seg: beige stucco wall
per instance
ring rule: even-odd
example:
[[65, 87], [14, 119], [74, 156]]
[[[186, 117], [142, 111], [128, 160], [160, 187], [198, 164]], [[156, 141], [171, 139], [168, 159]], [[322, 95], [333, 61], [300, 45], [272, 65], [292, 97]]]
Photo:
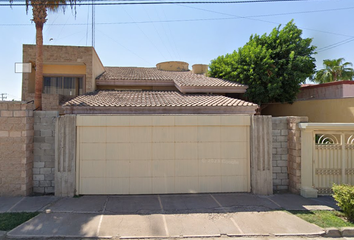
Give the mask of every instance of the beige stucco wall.
[[346, 98], [342, 99], [332, 99], [320, 100], [298, 101], [292, 104], [272, 104], [262, 110], [262, 114], [267, 115], [272, 115], [273, 117], [280, 116], [308, 116], [310, 122], [315, 122], [350, 123], [354, 122], [354, 98]]
[[0, 102], [0, 196], [25, 196], [32, 193], [32, 177], [33, 155], [34, 118], [33, 117], [33, 104], [27, 104], [24, 102]]
[[[95, 80], [97, 76], [104, 72], [104, 68], [95, 50], [91, 47], [65, 46], [43, 46], [44, 74], [65, 75], [71, 74], [74, 75], [85, 75], [85, 92], [90, 92], [96, 90], [96, 85]], [[33, 73], [23, 73], [22, 88], [22, 100], [27, 101], [33, 100], [35, 71], [34, 65], [31, 72]], [[30, 62], [34, 64], [36, 59], [36, 52], [35, 45], [23, 45], [23, 62], [26, 63]], [[56, 110], [54, 109], [47, 109], [43, 106], [43, 110]], [[54, 104], [58, 106], [58, 103]]]

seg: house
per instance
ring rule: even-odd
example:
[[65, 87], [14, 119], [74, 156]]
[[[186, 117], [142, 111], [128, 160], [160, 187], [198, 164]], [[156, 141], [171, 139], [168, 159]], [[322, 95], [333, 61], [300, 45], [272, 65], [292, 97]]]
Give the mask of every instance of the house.
[[[252, 117], [256, 113], [257, 105], [237, 98], [246, 91], [247, 86], [238, 83], [205, 76], [209, 66], [200, 64], [193, 65], [190, 71], [188, 63], [175, 61], [159, 63], [154, 68], [128, 67], [107, 67], [102, 64], [94, 48], [90, 47], [64, 46], [44, 46], [43, 112], [34, 112], [34, 147], [33, 188], [35, 193], [54, 193], [59, 196], [72, 196], [76, 194], [140, 194], [218, 192], [250, 192], [253, 183], [252, 192], [268, 194], [272, 191], [272, 178], [270, 162], [271, 152], [270, 142], [265, 140], [270, 133], [270, 118], [259, 118], [256, 123]], [[33, 71], [29, 73], [23, 73], [22, 100], [29, 102], [34, 98], [35, 45], [23, 45], [23, 63], [32, 63]], [[263, 159], [257, 159], [263, 167], [254, 169], [263, 179], [251, 181], [251, 152], [254, 147]], [[253, 138], [255, 142], [251, 145], [251, 134], [260, 134]], [[258, 126], [257, 130], [251, 131], [253, 126]]]
[[[155, 114], [172, 113], [207, 113], [211, 114], [228, 113], [254, 114], [258, 105], [234, 98], [246, 91], [248, 86], [220, 79], [206, 77], [208, 66], [200, 64], [193, 65], [191, 72], [188, 67], [188, 63], [175, 61], [171, 62], [158, 63], [155, 68], [125, 67], [104, 67], [93, 47], [60, 46], [44, 46], [43, 89], [43, 110], [58, 110], [62, 113], [74, 114], [93, 113], [109, 114], [118, 113], [126, 114], [139, 112]], [[23, 73], [22, 100], [29, 101], [34, 99], [34, 70], [30, 73]], [[35, 63], [35, 45], [23, 45], [23, 62]]]
[[282, 103], [269, 104], [266, 108], [262, 110], [262, 114], [276, 116], [308, 116], [310, 122], [349, 123], [354, 123], [354, 81], [336, 81], [338, 82], [333, 82], [321, 84], [308, 84], [302, 86], [296, 100], [293, 104], [280, 104]]

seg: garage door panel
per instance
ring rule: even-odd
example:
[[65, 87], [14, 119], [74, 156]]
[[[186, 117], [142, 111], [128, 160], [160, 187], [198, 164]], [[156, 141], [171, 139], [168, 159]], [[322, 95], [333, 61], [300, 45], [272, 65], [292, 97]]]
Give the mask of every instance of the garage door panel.
[[199, 179], [200, 187], [199, 191], [202, 192], [219, 192], [221, 188], [221, 176], [209, 176], [207, 177], [200, 177]]
[[247, 145], [249, 145], [245, 142], [221, 142], [221, 156], [219, 156], [223, 159], [231, 159], [235, 158], [246, 159], [248, 150]]
[[197, 177], [199, 174], [199, 164], [198, 160], [175, 160], [175, 176], [178, 177]]
[[130, 126], [130, 120], [131, 116], [119, 115], [121, 116], [107, 116], [106, 122], [106, 126], [110, 127], [114, 127], [118, 126], [122, 127], [126, 127]]
[[175, 135], [174, 133], [175, 141], [176, 143], [191, 142], [196, 142], [197, 140], [197, 128], [195, 127], [175, 127]]
[[175, 129], [172, 127], [153, 127], [152, 130], [152, 142], [157, 143], [174, 143], [175, 139], [174, 140]]
[[154, 177], [152, 180], [152, 182], [153, 192], [151, 193], [158, 194], [175, 193], [175, 178], [173, 177]]
[[174, 177], [175, 173], [175, 161], [173, 160], [158, 160], [154, 159], [152, 162], [152, 175], [154, 178], [157, 177]]
[[146, 116], [140, 115], [138, 116], [129, 116], [130, 120], [130, 126], [136, 127], [143, 126], [152, 126], [152, 122], [153, 116], [145, 115]]
[[199, 192], [199, 178], [197, 177], [175, 177], [175, 193], [195, 193]]
[[86, 127], [84, 132], [83, 130], [82, 133], [82, 138], [84, 142], [91, 143], [105, 143], [106, 141], [106, 127]]
[[221, 127], [220, 131], [221, 137], [221, 141], [225, 142], [229, 142], [244, 141], [247, 139], [247, 128], [243, 127]]
[[107, 143], [123, 143], [127, 142], [127, 139], [130, 139], [130, 132], [128, 127], [107, 127], [106, 132], [107, 137], [106, 140]]
[[221, 165], [221, 175], [224, 176], [242, 176], [246, 174], [247, 174], [248, 169], [246, 164], [243, 163], [247, 160], [238, 158], [236, 159], [224, 159]]
[[[78, 166], [78, 178], [79, 194], [131, 194], [174, 193], [221, 192], [250, 192], [249, 139], [249, 116], [202, 116], [198, 115], [129, 116], [108, 116], [96, 118], [89, 116], [80, 116], [78, 122], [78, 140], [77, 144], [79, 161]], [[95, 125], [90, 125], [85, 122], [85, 118], [89, 119], [88, 122]], [[231, 121], [237, 119], [236, 123]]]
[[129, 156], [130, 160], [142, 160], [151, 161], [152, 151], [151, 143], [130, 143], [129, 146]]
[[152, 177], [151, 161], [141, 160], [132, 160], [130, 161], [129, 170], [129, 175], [134, 178], [137, 177]]
[[128, 160], [107, 160], [106, 163], [106, 170], [105, 168], [107, 178], [115, 178], [118, 176], [124, 178], [129, 178], [130, 166], [130, 161]]
[[220, 176], [221, 174], [221, 160], [219, 159], [202, 159], [200, 160], [199, 161], [199, 176], [203, 177], [206, 176]]
[[80, 191], [85, 194], [106, 194], [106, 178], [86, 178], [82, 177], [80, 180]]
[[244, 185], [244, 177], [242, 176], [223, 176], [221, 177], [222, 187], [222, 191], [225, 192], [246, 191], [248, 191]]
[[198, 126], [198, 116], [174, 116], [175, 120], [175, 126]]
[[129, 189], [130, 185], [129, 182], [130, 182], [129, 178], [106, 178], [106, 194], [129, 194], [130, 190]]
[[91, 161], [86, 161], [82, 162], [81, 167], [81, 176], [83, 177], [90, 178], [98, 178], [96, 177], [104, 178], [106, 175], [106, 165], [105, 161], [93, 161], [89, 160]]
[[117, 159], [124, 160], [129, 160], [131, 156], [131, 150], [130, 148], [131, 144], [129, 143], [107, 143], [106, 146], [106, 159], [111, 160]]
[[130, 189], [129, 193], [132, 194], [151, 194], [152, 192], [152, 179], [150, 178], [130, 178]]
[[202, 142], [197, 144], [198, 146], [198, 158], [201, 159], [215, 159], [219, 160], [220, 158], [220, 149], [221, 147], [220, 142]]
[[162, 116], [164, 117], [158, 116], [152, 116], [152, 125], [155, 126], [169, 126], [173, 127], [175, 124], [175, 116]]
[[168, 160], [172, 160], [175, 158], [174, 143], [154, 143], [152, 146], [153, 150], [152, 159], [157, 160], [164, 160], [162, 159]]
[[88, 160], [105, 160], [106, 156], [106, 144], [102, 143], [82, 143], [80, 147], [80, 157], [83, 161]]
[[198, 159], [198, 148], [197, 143], [176, 143], [175, 146], [175, 159], [178, 160], [193, 160]]
[[220, 140], [220, 127], [214, 126], [216, 127], [198, 127], [198, 131], [197, 138], [198, 142], [219, 142]]
[[204, 116], [206, 115], [200, 115], [198, 116], [197, 117], [197, 122], [199, 126], [211, 125], [220, 126], [221, 121], [221, 117], [218, 115]]
[[140, 143], [138, 142], [145, 143], [150, 143], [152, 139], [152, 128], [150, 127], [133, 127], [129, 128], [130, 133], [127, 137], [131, 143]]

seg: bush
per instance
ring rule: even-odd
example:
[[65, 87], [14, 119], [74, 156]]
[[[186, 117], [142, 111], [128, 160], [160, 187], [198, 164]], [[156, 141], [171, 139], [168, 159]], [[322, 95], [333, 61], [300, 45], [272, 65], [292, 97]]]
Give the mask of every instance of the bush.
[[348, 185], [339, 185], [333, 184], [333, 185], [332, 189], [334, 194], [333, 195], [334, 198], [337, 202], [337, 204], [341, 209], [347, 218], [349, 222], [354, 222], [354, 186]]

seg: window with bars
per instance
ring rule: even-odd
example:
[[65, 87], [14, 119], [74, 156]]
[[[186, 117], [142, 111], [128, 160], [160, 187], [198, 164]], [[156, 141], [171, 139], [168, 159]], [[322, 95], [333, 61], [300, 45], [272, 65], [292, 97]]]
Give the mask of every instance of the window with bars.
[[43, 93], [50, 94], [58, 94], [66, 96], [75, 96], [82, 95], [83, 93], [83, 77], [60, 77], [62, 76], [56, 77], [49, 77], [45, 76], [43, 79]]

